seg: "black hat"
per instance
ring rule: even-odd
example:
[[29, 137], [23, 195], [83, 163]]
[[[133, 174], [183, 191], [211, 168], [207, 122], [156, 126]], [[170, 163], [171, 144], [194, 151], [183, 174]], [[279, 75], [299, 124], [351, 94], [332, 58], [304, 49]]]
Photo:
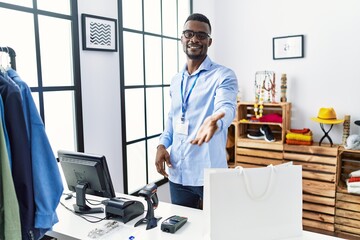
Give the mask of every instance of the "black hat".
[[358, 120], [354, 122], [356, 125], [360, 126], [360, 120]]

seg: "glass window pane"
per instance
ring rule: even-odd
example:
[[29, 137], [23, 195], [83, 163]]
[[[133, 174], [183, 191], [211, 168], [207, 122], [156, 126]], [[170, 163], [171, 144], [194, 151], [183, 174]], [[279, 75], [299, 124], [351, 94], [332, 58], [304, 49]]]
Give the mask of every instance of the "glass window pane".
[[0, 8], [0, 13], [1, 19], [6, 19], [7, 24], [2, 24], [1, 29], [2, 33], [0, 39], [1, 37], [1, 46], [3, 47], [7, 46], [12, 48], [16, 54], [16, 69], [21, 78], [27, 83], [29, 87], [33, 87], [38, 86], [38, 82], [36, 59], [34, 25], [33, 15], [28, 13]]
[[126, 126], [126, 141], [130, 141], [145, 137], [145, 120], [144, 97], [144, 89], [125, 89], [125, 100], [126, 98], [125, 104]]
[[142, 30], [142, 0], [122, 0], [122, 8], [123, 24], [124, 28], [126, 28], [138, 30]]
[[156, 88], [148, 88], [146, 91], [146, 99], [147, 115], [146, 113], [147, 119], [147, 136], [150, 136], [161, 133], [163, 129], [163, 124], [162, 103], [162, 89], [163, 88], [160, 87]]
[[57, 155], [56, 152], [60, 149], [72, 150], [76, 150], [75, 124], [74, 107], [74, 91], [60, 91], [58, 92], [44, 92], [44, 101], [45, 123], [46, 131], [53, 150], [55, 155]]
[[160, 37], [148, 36], [149, 35], [145, 36], [145, 63], [146, 75], [145, 79], [146, 81], [146, 85], [150, 85], [161, 84], [162, 82], [162, 76], [161, 69], [162, 71], [161, 61], [161, 39]]
[[177, 37], [177, 17], [176, 0], [164, 0], [166, 1], [162, 1], [162, 5], [163, 23], [163, 35], [167, 36], [176, 37]]
[[178, 29], [179, 37], [180, 37], [183, 30], [183, 27], [186, 20], [190, 13], [190, 1], [178, 1]]
[[72, 52], [72, 46], [71, 21], [63, 19], [59, 19], [51, 17], [39, 16], [39, 26], [41, 50], [42, 76], [44, 86], [69, 86], [73, 85]]
[[161, 7], [160, 0], [147, 0], [145, 1], [144, 2], [144, 31], [154, 33], [161, 34]]
[[70, 15], [70, 0], [58, 0], [54, 1], [44, 0], [37, 0], [37, 5], [38, 9], [48, 11], [54, 12], [62, 14]]
[[[129, 193], [139, 190], [147, 183], [159, 181], [164, 178], [156, 172], [155, 161], [156, 147], [158, 143], [158, 137], [152, 137], [163, 132], [164, 123], [167, 118], [170, 108], [171, 101], [169, 93], [169, 87], [156, 87], [162, 84], [170, 85], [172, 77], [182, 68], [186, 62], [186, 55], [183, 53], [182, 46], [179, 40], [164, 38], [163, 36], [175, 38], [179, 38], [183, 29], [183, 25], [190, 12], [190, 1], [166, 0], [123, 0], [123, 24], [124, 28], [144, 31], [143, 34], [126, 32], [128, 30], [123, 31], [124, 47], [124, 82], [125, 86], [153, 86], [142, 89], [125, 89], [125, 110], [123, 110], [126, 117], [126, 142], [137, 140], [145, 138], [147, 148], [143, 147], [143, 142], [139, 143], [140, 147], [136, 147], [132, 142], [128, 147], [127, 162], [129, 178], [128, 179], [128, 191]], [[148, 179], [138, 179], [138, 175], [145, 176], [148, 174]], [[143, 91], [146, 91], [146, 99], [144, 99]], [[142, 20], [144, 25], [142, 30]], [[144, 105], [145, 100], [146, 109]]]
[[144, 85], [143, 62], [143, 43], [142, 34], [131, 33], [129, 32], [124, 32], [124, 78], [125, 86], [134, 85]]
[[184, 67], [186, 63], [187, 59], [186, 58], [186, 54], [184, 53], [182, 44], [179, 40], [178, 45], [178, 68], [180, 72]]
[[146, 180], [146, 176], [145, 145], [145, 141], [135, 143], [127, 146], [127, 158], [128, 188], [128, 193], [132, 193], [142, 188], [147, 184]]
[[148, 147], [148, 183], [152, 183], [160, 180], [163, 179], [163, 176], [158, 173], [156, 169], [155, 162], [156, 152], [156, 148], [159, 142], [159, 139], [157, 138], [152, 138], [147, 141]]
[[177, 54], [178, 52], [177, 48], [178, 40], [164, 39], [163, 42], [163, 52], [164, 50], [163, 57], [163, 68], [164, 84], [170, 84], [171, 82], [172, 77], [178, 72]]
[[1, 2], [6, 3], [22, 6], [29, 7], [33, 7], [33, 0], [1, 0]]
[[168, 116], [168, 114], [170, 110], [171, 104], [170, 91], [170, 87], [164, 87], [164, 113], [165, 123], [166, 125], [166, 120]]
[[32, 97], [36, 106], [38, 110], [38, 113], [40, 108], [39, 105], [39, 96], [38, 92], [31, 92]]

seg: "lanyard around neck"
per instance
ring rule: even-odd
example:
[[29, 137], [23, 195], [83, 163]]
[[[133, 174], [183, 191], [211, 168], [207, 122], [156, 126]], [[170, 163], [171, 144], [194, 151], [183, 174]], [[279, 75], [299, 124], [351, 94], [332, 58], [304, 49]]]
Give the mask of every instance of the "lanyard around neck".
[[182, 107], [182, 115], [181, 120], [184, 121], [185, 115], [186, 110], [188, 101], [190, 96], [197, 81], [201, 72], [200, 70], [196, 75], [196, 77], [192, 85], [186, 98], [184, 96], [183, 89], [184, 75], [184, 71], [182, 75], [181, 86], [181, 91]]

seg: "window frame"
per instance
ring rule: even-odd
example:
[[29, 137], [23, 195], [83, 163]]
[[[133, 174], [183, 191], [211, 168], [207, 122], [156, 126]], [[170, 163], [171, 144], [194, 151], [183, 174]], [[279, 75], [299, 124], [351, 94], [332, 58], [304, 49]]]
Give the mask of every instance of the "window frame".
[[[118, 0], [118, 9], [119, 46], [120, 68], [120, 87], [121, 109], [121, 119], [122, 139], [123, 171], [124, 193], [136, 195], [140, 189], [134, 192], [129, 192], [128, 173], [128, 168], [127, 147], [128, 145], [145, 141], [145, 148], [146, 184], [148, 184], [149, 176], [148, 165], [149, 161], [148, 156], [149, 151], [147, 141], [159, 137], [161, 133], [148, 136], [147, 130], [146, 107], [146, 89], [151, 88], [162, 88], [162, 108], [163, 120], [162, 124], [164, 130], [165, 126], [167, 113], [164, 108], [164, 94], [169, 94], [163, 90], [170, 88], [170, 84], [165, 84], [162, 71], [162, 84], [148, 85], [144, 84], [140, 85], [125, 85], [124, 66], [124, 32], [136, 33], [142, 35], [143, 43], [145, 42], [145, 36], [153, 36], [161, 38], [161, 50], [163, 53], [163, 45], [164, 47], [163, 39], [171, 39], [180, 42], [179, 32], [177, 38], [163, 35], [163, 18], [161, 15], [161, 33], [157, 34], [145, 31], [144, 28], [145, 25], [144, 20], [144, 0], [142, 0], [142, 30], [138, 30], [126, 28], [123, 25], [122, 10], [122, 0]], [[126, 138], [126, 131], [127, 127], [126, 120], [126, 112], [125, 105], [126, 107], [125, 90], [128, 89], [144, 89], [144, 103], [145, 133], [145, 137], [129, 141]], [[143, 47], [143, 79], [145, 79], [146, 70], [145, 55], [145, 43]], [[154, 182], [159, 186], [160, 186], [168, 182], [167, 178], [163, 177], [161, 180]], [[189, 0], [189, 13], [193, 13], [193, 0]], [[177, 58], [179, 62], [179, 50], [177, 49]], [[178, 0], [176, 1], [177, 13], [178, 11]], [[179, 28], [179, 24], [183, 25], [177, 21], [177, 29]], [[162, 67], [163, 69], [163, 54], [162, 57]], [[161, 0], [161, 7], [162, 8], [162, 2], [166, 0]], [[177, 48], [179, 48], [179, 44], [177, 44]], [[161, 9], [160, 10], [162, 14], [162, 9]], [[179, 66], [178, 62], [177, 66]]]
[[[70, 0], [70, 13], [69, 15], [43, 10], [37, 9], [37, 0], [33, 0], [33, 7], [26, 7], [14, 4], [0, 2], [0, 8], [18, 11], [33, 14], [34, 20], [34, 25], [35, 47], [38, 83], [37, 87], [30, 87], [31, 92], [38, 94], [39, 108], [38, 110], [44, 124], [46, 125], [45, 119], [44, 100], [44, 93], [58, 91], [73, 91], [74, 96], [75, 138], [75, 150], [82, 152], [84, 151], [83, 119], [82, 110], [81, 82], [80, 67], [79, 37], [78, 16], [78, 5], [77, 0]], [[40, 48], [41, 50], [39, 27], [39, 16], [44, 16], [65, 19], [71, 21], [71, 35], [72, 53], [73, 85], [69, 86], [43, 86], [41, 58]], [[16, 54], [16, 49], [14, 49], [14, 50]]]

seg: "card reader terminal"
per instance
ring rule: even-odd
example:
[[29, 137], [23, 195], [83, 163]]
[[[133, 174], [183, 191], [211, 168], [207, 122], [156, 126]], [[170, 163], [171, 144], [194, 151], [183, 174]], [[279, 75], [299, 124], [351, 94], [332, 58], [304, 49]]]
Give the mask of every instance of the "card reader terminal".
[[174, 233], [179, 229], [187, 222], [188, 218], [187, 217], [183, 217], [176, 215], [174, 215], [164, 220], [161, 225], [161, 230], [165, 232]]

